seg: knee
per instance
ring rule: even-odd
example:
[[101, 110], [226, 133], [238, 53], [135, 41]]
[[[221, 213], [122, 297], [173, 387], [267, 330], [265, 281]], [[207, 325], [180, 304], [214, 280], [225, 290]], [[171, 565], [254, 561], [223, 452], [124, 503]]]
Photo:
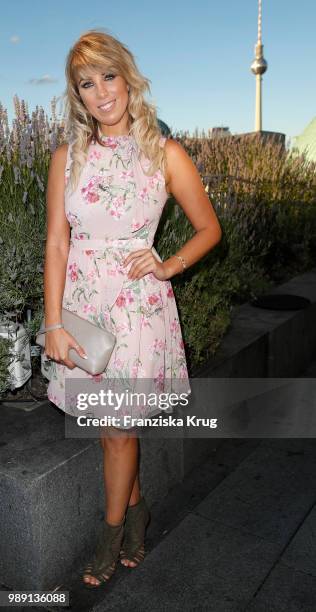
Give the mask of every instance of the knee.
[[104, 450], [115, 454], [119, 454], [124, 451], [128, 449], [134, 448], [138, 444], [138, 440], [136, 436], [123, 432], [117, 428], [111, 427], [107, 433], [102, 439], [103, 440], [102, 445]]

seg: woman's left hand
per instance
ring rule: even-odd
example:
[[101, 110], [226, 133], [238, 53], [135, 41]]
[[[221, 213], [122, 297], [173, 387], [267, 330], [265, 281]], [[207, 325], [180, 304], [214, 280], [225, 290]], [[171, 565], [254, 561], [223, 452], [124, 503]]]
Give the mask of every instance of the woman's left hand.
[[133, 262], [129, 270], [128, 274], [128, 278], [135, 279], [139, 279], [148, 273], [152, 272], [157, 280], [167, 280], [168, 276], [163, 262], [158, 261], [150, 249], [141, 249], [129, 254], [124, 261], [123, 266], [125, 267], [128, 263]]

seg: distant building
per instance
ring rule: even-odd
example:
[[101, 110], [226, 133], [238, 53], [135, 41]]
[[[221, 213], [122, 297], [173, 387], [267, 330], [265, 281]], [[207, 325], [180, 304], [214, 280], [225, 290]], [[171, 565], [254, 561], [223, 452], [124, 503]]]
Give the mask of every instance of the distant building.
[[229, 127], [214, 127], [210, 130], [209, 131], [209, 138], [218, 138], [230, 136], [231, 134], [229, 130]]
[[307, 159], [312, 161], [316, 161], [316, 116], [311, 121], [305, 128], [302, 133], [302, 134], [294, 138], [294, 142], [292, 146], [293, 151], [295, 148], [300, 155], [305, 151]]

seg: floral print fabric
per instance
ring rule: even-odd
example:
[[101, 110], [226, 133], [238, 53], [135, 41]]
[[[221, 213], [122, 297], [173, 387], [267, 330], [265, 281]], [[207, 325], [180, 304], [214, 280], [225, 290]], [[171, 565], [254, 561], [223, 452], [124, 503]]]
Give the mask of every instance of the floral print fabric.
[[[93, 376], [76, 367], [72, 370], [60, 363], [48, 360], [42, 350], [42, 372], [49, 380], [47, 391], [48, 398], [66, 413], [75, 414], [71, 405], [65, 398], [65, 381], [72, 378], [91, 379], [105, 382], [108, 378], [150, 379], [154, 391], [165, 390], [165, 380], [186, 382], [186, 391], [190, 393], [186, 360], [178, 312], [171, 282], [158, 280], [151, 272], [138, 279], [129, 279], [127, 275], [132, 262], [124, 268], [122, 264], [128, 254], [140, 249], [150, 248], [157, 259], [162, 261], [153, 245], [155, 233], [168, 196], [163, 175], [160, 171], [149, 177], [142, 172], [150, 162], [140, 154], [135, 138], [130, 136], [103, 137], [105, 147], [93, 140], [89, 147], [87, 157], [77, 189], [73, 192], [65, 190], [65, 213], [71, 227], [70, 246], [66, 270], [66, 277], [62, 305], [97, 325], [106, 327], [116, 335], [117, 341], [106, 370], [101, 375]], [[142, 406], [133, 416], [145, 416], [161, 412]], [[68, 145], [65, 184], [67, 188], [71, 159], [71, 145]], [[161, 138], [161, 147], [165, 142], [166, 138]]]

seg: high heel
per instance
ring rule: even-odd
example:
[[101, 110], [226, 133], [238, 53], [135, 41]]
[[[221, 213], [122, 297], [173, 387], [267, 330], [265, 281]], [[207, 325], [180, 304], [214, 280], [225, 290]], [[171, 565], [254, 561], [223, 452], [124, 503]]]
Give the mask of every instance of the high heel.
[[[142, 496], [137, 504], [128, 507], [126, 514], [126, 518], [124, 532], [124, 536], [120, 553], [121, 562], [125, 559], [136, 563], [136, 566], [124, 566], [127, 567], [137, 567], [144, 558], [145, 554], [144, 542], [145, 532], [147, 526], [150, 520], [150, 513], [144, 498]], [[126, 565], [123, 562], [122, 565]]]
[[[91, 563], [87, 564], [83, 573], [83, 583], [86, 588], [92, 589], [99, 588], [108, 582], [115, 571], [124, 534], [124, 526], [125, 516], [123, 520], [119, 525], [111, 525], [104, 520], [102, 539], [99, 542], [96, 553]], [[99, 584], [93, 584], [85, 581], [84, 576], [94, 576], [99, 582]]]

